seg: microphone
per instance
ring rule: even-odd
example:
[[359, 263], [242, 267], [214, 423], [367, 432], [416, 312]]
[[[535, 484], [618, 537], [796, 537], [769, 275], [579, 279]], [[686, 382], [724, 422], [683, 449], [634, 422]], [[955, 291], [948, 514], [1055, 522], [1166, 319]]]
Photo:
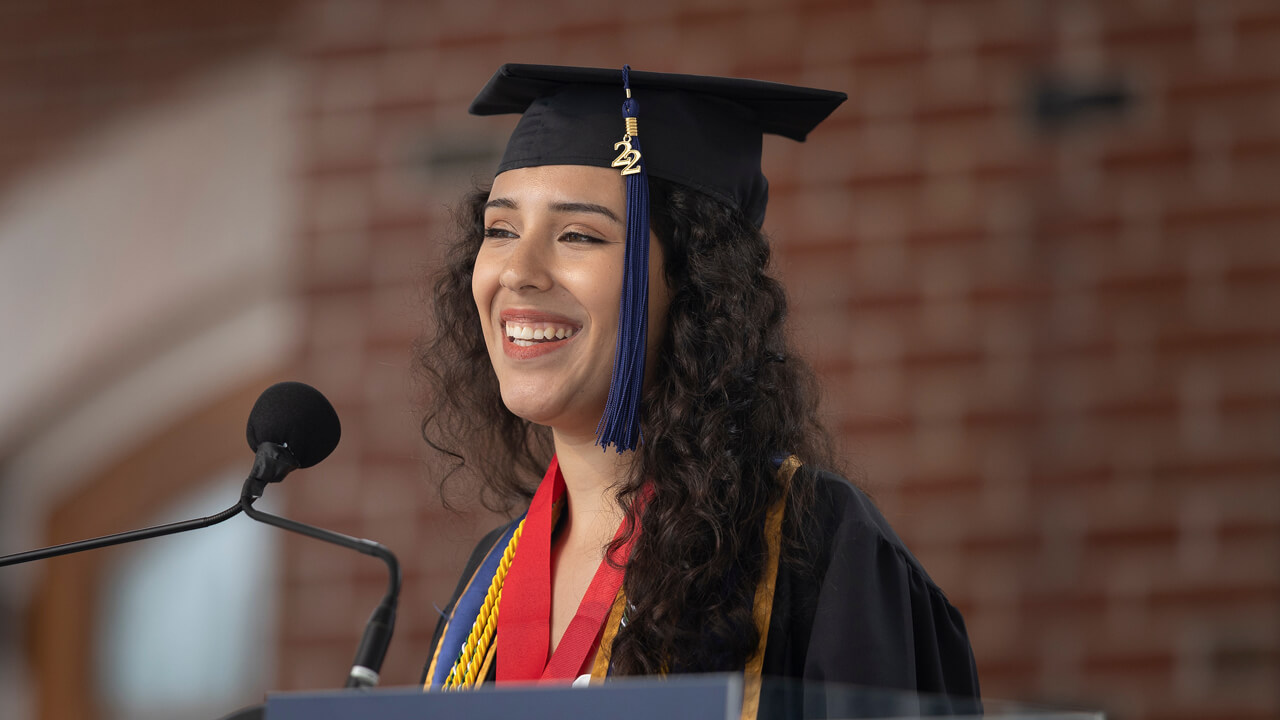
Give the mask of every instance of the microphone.
[[[262, 480], [249, 479], [244, 486], [239, 507], [253, 520], [352, 549], [380, 559], [387, 564], [390, 578], [387, 592], [369, 620], [344, 687], [350, 688], [375, 687], [393, 633], [401, 581], [401, 575], [397, 558], [388, 548], [374, 541], [348, 536], [257, 510], [251, 506], [262, 494], [267, 484], [281, 480], [287, 472], [275, 474], [276, 470], [297, 462], [296, 467], [307, 467], [326, 457], [336, 444], [339, 433], [337, 417], [328, 401], [316, 390], [300, 383], [282, 383], [268, 390], [255, 406], [247, 431], [247, 440], [257, 454], [258, 462], [265, 466]], [[279, 408], [306, 407], [308, 424], [297, 424], [291, 414]], [[258, 441], [267, 437], [284, 439], [279, 443]], [[278, 388], [277, 392], [265, 403], [268, 393]]]
[[[273, 385], [262, 393], [252, 409], [248, 423], [249, 444], [256, 454], [255, 463], [245, 484], [257, 487], [282, 480], [291, 470], [313, 466], [327, 457], [337, 445], [340, 435], [340, 424], [332, 407], [319, 391], [301, 383], [291, 382]], [[182, 532], [218, 524], [240, 513], [244, 503], [237, 503], [228, 509], [210, 516], [103, 536], [0, 557], [0, 567], [8, 566]]]
[[309, 385], [298, 382], [280, 382], [266, 389], [259, 397], [252, 408], [246, 429], [246, 435], [250, 448], [257, 452], [263, 442], [271, 442], [286, 446], [301, 468], [313, 467], [327, 457], [336, 447], [340, 439], [341, 429], [337, 414], [323, 394]]
[[314, 466], [331, 454], [340, 440], [341, 428], [337, 413], [324, 395], [311, 386], [298, 382], [282, 382], [271, 386], [260, 395], [252, 408], [246, 429], [246, 438], [251, 449], [255, 451], [255, 464], [245, 487], [254, 490], [254, 500], [258, 498], [267, 484], [281, 481], [291, 470]]

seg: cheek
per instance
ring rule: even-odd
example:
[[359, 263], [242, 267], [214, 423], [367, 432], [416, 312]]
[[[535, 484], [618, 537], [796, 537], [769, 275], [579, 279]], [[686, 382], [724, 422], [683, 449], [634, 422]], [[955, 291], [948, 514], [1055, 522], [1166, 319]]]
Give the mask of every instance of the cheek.
[[621, 253], [616, 257], [601, 255], [588, 260], [562, 264], [555, 271], [560, 286], [571, 295], [590, 315], [594, 324], [601, 329], [616, 328], [622, 288], [622, 270]]

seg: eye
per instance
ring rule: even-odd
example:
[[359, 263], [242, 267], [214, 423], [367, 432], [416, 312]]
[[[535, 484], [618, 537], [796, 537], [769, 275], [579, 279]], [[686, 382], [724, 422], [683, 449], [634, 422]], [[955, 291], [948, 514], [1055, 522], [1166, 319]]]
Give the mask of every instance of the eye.
[[598, 244], [604, 244], [608, 242], [601, 238], [579, 232], [565, 232], [560, 237], [561, 241], [573, 243]]
[[507, 239], [516, 237], [516, 235], [510, 231], [502, 228], [494, 227], [485, 227], [483, 235], [486, 238], [498, 238]]

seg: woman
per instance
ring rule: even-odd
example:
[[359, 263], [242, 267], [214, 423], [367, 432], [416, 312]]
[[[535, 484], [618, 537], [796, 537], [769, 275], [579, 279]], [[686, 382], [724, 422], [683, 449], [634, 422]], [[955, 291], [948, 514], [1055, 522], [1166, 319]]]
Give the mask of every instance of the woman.
[[844, 99], [843, 94], [740, 80], [510, 64], [501, 68], [472, 106], [473, 114], [521, 113], [491, 190], [474, 192], [459, 214], [461, 234], [436, 285], [437, 330], [420, 354], [434, 403], [423, 424], [424, 438], [483, 484], [489, 504], [504, 508], [530, 500], [528, 515], [482, 539], [438, 628], [425, 679], [427, 687], [469, 687], [481, 682], [694, 672], [730, 671], [977, 696], [977, 680], [963, 622], [862, 492], [821, 468], [831, 466], [828, 437], [816, 418], [816, 389], [807, 365], [788, 351], [784, 333], [785, 293], [765, 272], [770, 250], [760, 230], [768, 194], [759, 159], [763, 131], [801, 140]]

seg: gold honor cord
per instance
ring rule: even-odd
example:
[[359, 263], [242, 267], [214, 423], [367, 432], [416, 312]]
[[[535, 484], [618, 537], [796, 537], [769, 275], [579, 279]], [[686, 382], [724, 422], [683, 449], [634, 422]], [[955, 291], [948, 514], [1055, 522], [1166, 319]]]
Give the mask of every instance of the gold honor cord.
[[589, 685], [601, 685], [608, 676], [613, 642], [621, 625], [627, 603], [624, 589], [620, 587], [616, 596], [610, 613], [605, 623], [599, 643], [596, 657], [593, 663]]
[[741, 716], [743, 720], [756, 720], [762, 683], [762, 669], [769, 631], [779, 563], [783, 517], [790, 485], [793, 477], [802, 464], [796, 456], [791, 455], [778, 467], [777, 478], [783, 490], [782, 496], [769, 510], [766, 517], [765, 536], [767, 551], [766, 565], [755, 595], [753, 613], [760, 640], [757, 651], [748, 662], [744, 670], [744, 697]]
[[504, 582], [523, 530], [525, 520], [521, 520], [508, 544], [490, 585], [483, 605], [459, 656], [442, 686], [444, 690], [474, 688], [483, 682], [485, 675], [480, 672], [490, 653], [497, 627], [498, 614]]

